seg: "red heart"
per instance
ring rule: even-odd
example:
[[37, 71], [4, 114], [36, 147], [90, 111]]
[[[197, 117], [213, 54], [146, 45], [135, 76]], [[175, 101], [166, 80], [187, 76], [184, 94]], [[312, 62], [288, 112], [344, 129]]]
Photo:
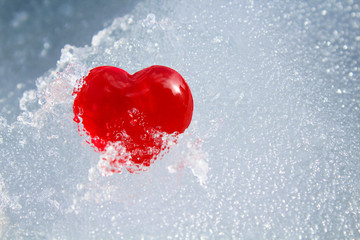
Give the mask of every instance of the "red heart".
[[176, 135], [183, 132], [190, 125], [193, 109], [193, 100], [191, 92], [187, 84], [180, 74], [170, 68], [162, 66], [151, 66], [132, 75], [121, 69], [109, 66], [103, 66], [92, 69], [75, 90], [76, 97], [74, 102], [73, 109], [75, 116], [73, 120], [79, 124], [79, 131], [84, 128], [86, 133], [91, 137], [91, 142], [95, 149], [103, 153], [110, 144], [118, 143], [126, 153], [117, 149], [118, 153], [111, 161], [112, 171], [122, 171], [115, 166], [127, 165], [129, 170], [128, 162], [140, 171], [142, 166], [148, 167], [154, 161], [161, 151], [168, 147], [164, 136], [168, 134]]

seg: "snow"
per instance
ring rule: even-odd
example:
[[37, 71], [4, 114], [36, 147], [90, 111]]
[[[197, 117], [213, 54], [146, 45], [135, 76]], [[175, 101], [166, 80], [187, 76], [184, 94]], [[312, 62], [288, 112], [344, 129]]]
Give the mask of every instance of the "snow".
[[[14, 88], [9, 92], [2, 91], [0, 97], [0, 238], [14, 239], [232, 239], [359, 239], [360, 187], [359, 181], [360, 132], [359, 31], [360, 25], [359, 4], [354, 1], [292, 2], [242, 1], [165, 1], [145, 0], [101, 30], [84, 46], [65, 45], [56, 66], [38, 78], [34, 89], [8, 84]], [[85, 137], [79, 136], [72, 112], [72, 91], [77, 81], [93, 67], [107, 65], [120, 67], [131, 73], [155, 64], [164, 65], [177, 70], [188, 82], [194, 96], [194, 116], [190, 127], [164, 157], [139, 174], [123, 173], [104, 177], [99, 169], [99, 161], [102, 156], [85, 143]], [[29, 13], [20, 10], [10, 22], [18, 29], [32, 18]], [[67, 17], [77, 13], [69, 2], [60, 11]], [[45, 55], [55, 43], [45, 42], [38, 52]], [[23, 96], [18, 102], [13, 100], [19, 95]]]

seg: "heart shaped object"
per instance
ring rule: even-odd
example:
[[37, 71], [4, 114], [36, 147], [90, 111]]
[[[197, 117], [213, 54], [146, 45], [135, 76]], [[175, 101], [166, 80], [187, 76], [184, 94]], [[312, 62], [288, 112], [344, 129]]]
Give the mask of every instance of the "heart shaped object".
[[180, 74], [173, 69], [163, 66], [151, 66], [132, 75], [119, 68], [108, 66], [101, 66], [91, 70], [74, 91], [75, 97], [73, 109], [75, 115], [74, 121], [78, 123], [80, 134], [84, 129], [86, 134], [90, 136], [92, 146], [98, 151], [103, 153], [109, 150], [110, 145], [114, 153], [109, 161], [111, 172], [120, 172], [123, 165], [130, 171], [139, 170], [143, 167], [147, 167], [157, 158], [161, 151], [168, 149], [167, 135], [175, 136], [184, 132], [191, 122], [193, 110], [193, 98], [189, 87]]

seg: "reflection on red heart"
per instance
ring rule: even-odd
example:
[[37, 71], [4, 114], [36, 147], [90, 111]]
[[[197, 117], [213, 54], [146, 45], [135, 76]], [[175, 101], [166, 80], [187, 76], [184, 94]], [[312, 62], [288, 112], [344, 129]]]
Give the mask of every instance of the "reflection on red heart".
[[108, 170], [112, 172], [120, 172], [124, 165], [130, 172], [147, 169], [163, 150], [168, 149], [168, 138], [170, 134], [174, 137], [183, 132], [190, 124], [193, 111], [193, 100], [191, 92], [187, 84], [180, 74], [170, 68], [162, 66], [151, 66], [132, 75], [121, 69], [109, 66], [101, 66], [91, 70], [74, 91], [75, 97], [73, 109], [75, 115], [74, 121], [78, 123], [80, 134], [84, 129], [86, 134], [90, 136], [92, 146], [99, 152], [111, 152], [111, 157], [104, 157], [110, 167]]

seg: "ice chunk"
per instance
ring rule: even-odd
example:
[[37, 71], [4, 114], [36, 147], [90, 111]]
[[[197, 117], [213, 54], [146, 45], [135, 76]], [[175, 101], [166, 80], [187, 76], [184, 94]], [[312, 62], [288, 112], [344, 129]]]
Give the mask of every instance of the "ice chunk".
[[[64, 47], [56, 68], [38, 79], [36, 93], [26, 92], [21, 100], [22, 112], [15, 122], [1, 120], [0, 170], [7, 192], [6, 196], [19, 196], [18, 202], [21, 208], [6, 205], [7, 221], [3, 231], [5, 237], [98, 239], [103, 238], [154, 238], [295, 239], [299, 238], [356, 239], [360, 237], [358, 220], [360, 187], [359, 180], [360, 126], [358, 16], [358, 4], [353, 1], [338, 3], [330, 0], [315, 4], [310, 2], [226, 1], [165, 1], [145, 0], [127, 15], [117, 19], [94, 36], [91, 45], [80, 47], [68, 45]], [[84, 144], [85, 139], [78, 135], [72, 112], [72, 92], [77, 83], [91, 68], [101, 65], [114, 65], [132, 73], [154, 64], [170, 66], [180, 72], [188, 82], [194, 97], [194, 111], [193, 122], [188, 130], [164, 158], [156, 163], [147, 171], [136, 175], [125, 172], [104, 177], [98, 169], [100, 155]]]

